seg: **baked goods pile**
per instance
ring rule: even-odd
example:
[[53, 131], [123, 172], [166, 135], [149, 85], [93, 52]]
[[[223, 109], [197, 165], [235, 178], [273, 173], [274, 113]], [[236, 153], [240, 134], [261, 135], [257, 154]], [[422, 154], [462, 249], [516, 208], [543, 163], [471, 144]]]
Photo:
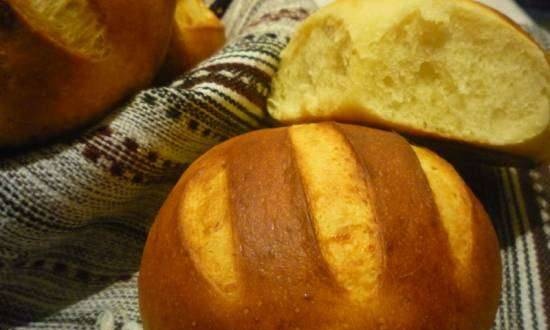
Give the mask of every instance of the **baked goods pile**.
[[[221, 144], [205, 154], [187, 170], [166, 201], [153, 226], [144, 251], [139, 280], [141, 314], [146, 329], [491, 329], [496, 314], [500, 293], [501, 273], [498, 242], [489, 217], [451, 165], [429, 150], [413, 146], [397, 135], [374, 129], [331, 122], [301, 125], [253, 132]], [[505, 17], [475, 2], [432, 0], [340, 0], [318, 11], [303, 22], [283, 52], [268, 103], [269, 114], [284, 124], [337, 120], [446, 139], [527, 156], [540, 160], [550, 156], [550, 66], [541, 47]]]
[[[231, 140], [207, 152], [187, 170], [159, 213], [144, 250], [140, 279], [140, 304], [146, 329], [490, 329], [497, 309], [501, 282], [498, 242], [487, 214], [451, 165], [427, 149], [414, 146], [396, 134], [371, 128], [328, 122], [257, 131]], [[308, 18], [283, 52], [280, 69], [274, 81], [268, 111], [283, 124], [338, 120], [433, 137], [524, 155], [540, 160], [550, 157], [549, 63], [543, 51], [515, 25], [490, 9], [469, 1], [417, 0], [340, 0]], [[0, 84], [0, 148], [29, 144], [75, 129], [101, 116], [130, 93], [147, 86], [161, 65], [171, 78], [203, 59], [224, 42], [223, 27], [199, 0], [145, 2], [66, 0], [54, 2], [6, 0], [0, 4]], [[135, 152], [139, 145], [128, 142]]]

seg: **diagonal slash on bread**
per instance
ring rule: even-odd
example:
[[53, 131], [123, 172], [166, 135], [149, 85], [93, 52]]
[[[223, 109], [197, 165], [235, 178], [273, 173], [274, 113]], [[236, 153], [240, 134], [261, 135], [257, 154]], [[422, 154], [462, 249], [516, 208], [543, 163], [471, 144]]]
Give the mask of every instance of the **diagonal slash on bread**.
[[26, 21], [34, 31], [39, 31], [47, 38], [71, 52], [85, 56], [95, 58], [104, 56], [108, 49], [106, 37], [106, 28], [103, 22], [100, 14], [94, 6], [94, 3], [87, 0], [58, 0], [54, 1], [32, 0], [12, 0], [11, 4], [14, 10], [20, 15], [24, 17]]

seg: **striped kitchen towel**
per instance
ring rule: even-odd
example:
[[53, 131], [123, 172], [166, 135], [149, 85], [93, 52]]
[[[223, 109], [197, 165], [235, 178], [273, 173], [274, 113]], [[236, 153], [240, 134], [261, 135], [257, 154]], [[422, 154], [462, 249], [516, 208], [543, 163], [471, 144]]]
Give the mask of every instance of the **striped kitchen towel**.
[[[296, 24], [315, 9], [314, 3], [306, 0], [233, 0], [224, 16], [229, 42], [222, 51], [170, 85], [143, 91], [99, 124], [78, 137], [35, 150], [0, 157], [0, 329], [140, 329], [140, 321], [138, 309], [136, 275], [144, 242], [153, 217], [172, 186], [189, 163], [212, 146], [232, 136], [273, 124], [264, 110], [271, 78], [277, 68], [280, 52], [287, 43]], [[453, 162], [487, 208], [499, 235], [503, 268], [503, 291], [495, 329], [548, 329], [550, 310], [550, 165], [534, 170], [511, 167], [497, 167], [464, 160]], [[544, 34], [532, 27], [532, 31], [544, 39]], [[216, 1], [220, 8], [231, 1]]]

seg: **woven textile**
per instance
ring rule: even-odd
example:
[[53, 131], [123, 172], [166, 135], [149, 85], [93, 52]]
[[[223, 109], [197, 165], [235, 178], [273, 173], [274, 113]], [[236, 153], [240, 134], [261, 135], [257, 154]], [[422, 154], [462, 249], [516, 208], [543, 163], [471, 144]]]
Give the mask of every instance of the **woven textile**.
[[[0, 329], [139, 329], [136, 273], [149, 226], [166, 195], [188, 164], [212, 146], [235, 135], [272, 124], [265, 110], [270, 80], [277, 67], [279, 53], [286, 44], [296, 24], [314, 10], [314, 3], [304, 0], [234, 0], [224, 16], [229, 42], [222, 51], [170, 85], [141, 92], [106, 119], [80, 136], [31, 151], [0, 157]], [[547, 329], [550, 313], [550, 167], [544, 166], [537, 170], [490, 166], [466, 161], [454, 161], [455, 165], [484, 204], [492, 218], [500, 240], [504, 283], [500, 309], [496, 321], [495, 329]]]

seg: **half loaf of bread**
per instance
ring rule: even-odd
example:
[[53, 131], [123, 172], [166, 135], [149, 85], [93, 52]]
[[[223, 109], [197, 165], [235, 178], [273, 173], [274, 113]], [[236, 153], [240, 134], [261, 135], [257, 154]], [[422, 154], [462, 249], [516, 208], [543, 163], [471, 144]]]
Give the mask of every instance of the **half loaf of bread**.
[[142, 259], [139, 281], [140, 308], [145, 330], [192, 329], [353, 330], [380, 329], [487, 330], [491, 328], [498, 304], [501, 278], [498, 242], [490, 221], [482, 206], [452, 167], [442, 159], [426, 149], [413, 147], [396, 134], [353, 125], [322, 123], [256, 131], [233, 139], [213, 148], [190, 166], [165, 202], [149, 234]]
[[324, 119], [333, 119], [370, 124], [409, 133], [445, 138], [542, 159], [550, 159], [550, 67], [544, 52], [532, 39], [510, 20], [491, 9], [473, 1], [457, 0], [339, 0], [311, 15], [300, 27], [283, 53], [279, 70], [274, 80], [268, 111], [276, 119], [286, 123], [305, 122]]

